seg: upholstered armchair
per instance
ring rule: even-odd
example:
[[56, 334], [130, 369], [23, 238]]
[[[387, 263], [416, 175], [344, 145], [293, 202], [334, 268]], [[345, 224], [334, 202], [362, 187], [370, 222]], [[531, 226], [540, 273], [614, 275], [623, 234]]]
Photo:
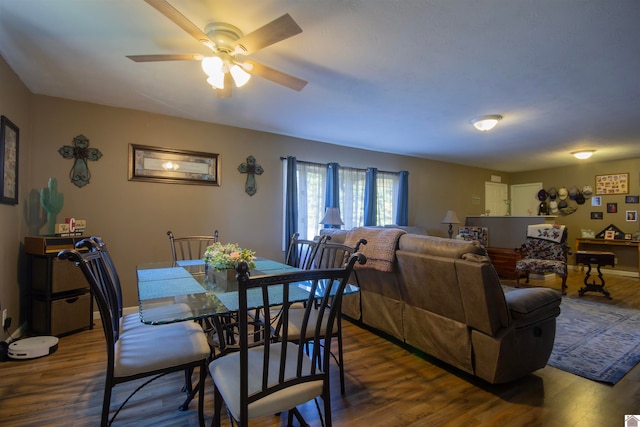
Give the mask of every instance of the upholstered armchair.
[[529, 283], [529, 276], [531, 272], [543, 274], [546, 273], [554, 273], [558, 275], [562, 278], [562, 294], [566, 296], [567, 264], [567, 259], [570, 252], [567, 243], [567, 228], [563, 225], [540, 224], [528, 226], [527, 235], [525, 242], [521, 247], [516, 249], [521, 253], [521, 258], [516, 263], [517, 285], [522, 276], [526, 277], [526, 283]]

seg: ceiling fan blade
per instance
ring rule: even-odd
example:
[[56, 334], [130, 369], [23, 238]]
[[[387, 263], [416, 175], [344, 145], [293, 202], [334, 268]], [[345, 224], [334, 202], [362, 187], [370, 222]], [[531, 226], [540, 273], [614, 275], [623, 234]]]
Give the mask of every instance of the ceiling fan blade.
[[211, 47], [215, 46], [215, 42], [210, 39], [206, 33], [205, 33], [165, 0], [144, 0], [150, 5], [176, 24], [201, 43]]
[[216, 89], [216, 92], [217, 98], [230, 98], [232, 95], [232, 89], [233, 81], [232, 77], [230, 73], [225, 73], [224, 80], [224, 88], [222, 89]]
[[306, 86], [308, 82], [299, 78], [293, 76], [256, 62], [254, 61], [245, 61], [245, 64], [250, 64], [252, 68], [245, 70], [249, 73], [266, 79], [282, 85], [297, 91], [301, 91]]
[[263, 48], [303, 32], [302, 30], [289, 14], [285, 14], [279, 18], [246, 35], [237, 40], [236, 45], [241, 49], [236, 49], [236, 53], [247, 55], [255, 52]]
[[135, 62], [146, 62], [169, 61], [196, 60], [202, 60], [204, 55], [198, 54], [159, 54], [157, 55], [127, 55], [127, 59], [128, 58]]

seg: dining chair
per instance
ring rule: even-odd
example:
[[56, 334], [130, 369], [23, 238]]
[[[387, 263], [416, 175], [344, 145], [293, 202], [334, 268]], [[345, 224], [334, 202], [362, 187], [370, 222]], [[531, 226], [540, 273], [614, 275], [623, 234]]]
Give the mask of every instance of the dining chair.
[[169, 238], [173, 262], [174, 261], [202, 259], [206, 248], [219, 241], [219, 235], [218, 230], [215, 230], [213, 235], [208, 235], [175, 237], [171, 231], [166, 231]]
[[285, 263], [288, 265], [303, 269], [310, 269], [314, 260], [320, 245], [325, 241], [327, 236], [317, 236], [312, 240], [298, 238], [300, 233], [296, 232], [291, 237], [286, 256]]
[[[94, 240], [86, 239], [76, 245], [81, 248], [93, 248], [88, 250], [69, 249], [61, 251], [58, 255], [59, 259], [74, 262], [82, 271], [88, 282], [99, 309], [106, 343], [107, 361], [105, 384], [101, 417], [101, 426], [109, 426], [132, 397], [147, 384], [169, 373], [176, 372], [193, 372], [194, 368], [199, 368], [198, 400], [198, 414], [200, 426], [204, 426], [204, 387], [210, 350], [201, 326], [194, 322], [181, 322], [158, 326], [145, 325], [144, 327], [123, 331], [121, 327], [120, 308], [114, 279], [117, 275], [106, 262], [104, 253], [96, 248]], [[122, 403], [110, 418], [110, 408], [113, 388], [119, 384], [147, 377], [147, 381], [134, 390]]]
[[[214, 385], [214, 415], [212, 426], [220, 426], [223, 402], [230, 417], [241, 426], [247, 426], [251, 419], [288, 411], [288, 425], [292, 424], [294, 415], [304, 423], [296, 407], [308, 401], [322, 397], [324, 411], [318, 406], [319, 414], [327, 426], [331, 426], [331, 403], [329, 381], [329, 350], [331, 337], [339, 311], [340, 301], [355, 263], [363, 263], [367, 260], [363, 254], [353, 254], [347, 264], [339, 268], [296, 271], [270, 275], [249, 276], [249, 267], [244, 261], [237, 265], [238, 276], [239, 342], [239, 351], [214, 359], [208, 366]], [[264, 340], [257, 347], [252, 341], [247, 316], [259, 305], [280, 307], [278, 314], [283, 320], [279, 336]], [[303, 332], [296, 341], [289, 336], [288, 318], [295, 294], [302, 290], [297, 285], [305, 281], [308, 291], [303, 319]], [[318, 316], [312, 317], [311, 313], [316, 309], [315, 299], [318, 287], [329, 282], [335, 283], [335, 293], [326, 292], [318, 302]], [[314, 344], [309, 355], [303, 349], [304, 343], [310, 340]], [[267, 322], [272, 322], [270, 310], [264, 310]], [[306, 335], [307, 330], [312, 331], [311, 337]], [[267, 328], [267, 333], [274, 333]], [[326, 345], [320, 346], [322, 340]]]
[[[334, 244], [330, 243], [331, 235], [324, 235], [320, 240], [313, 258], [307, 262], [307, 268], [310, 269], [342, 268], [348, 261], [353, 254], [358, 252], [361, 245], [366, 245], [366, 239], [361, 239], [357, 241], [355, 246], [351, 247], [343, 244]], [[329, 353], [339, 367], [339, 374], [341, 395], [345, 393], [344, 365], [342, 331], [342, 315], [338, 312], [335, 331], [332, 332], [337, 341], [338, 349], [337, 355], [330, 350]], [[290, 310], [288, 321], [289, 335], [289, 339], [296, 340], [302, 335], [303, 327], [303, 323], [304, 307], [297, 307], [297, 310]], [[312, 325], [315, 321], [316, 316], [322, 318], [319, 312], [319, 307], [309, 313], [312, 318]], [[281, 321], [275, 327], [276, 337], [282, 326]], [[354, 269], [352, 275], [358, 286], [357, 277], [357, 273]], [[310, 340], [305, 343], [305, 349], [309, 349]], [[312, 335], [308, 329], [306, 335], [307, 337]], [[327, 327], [321, 320], [322, 328]]]

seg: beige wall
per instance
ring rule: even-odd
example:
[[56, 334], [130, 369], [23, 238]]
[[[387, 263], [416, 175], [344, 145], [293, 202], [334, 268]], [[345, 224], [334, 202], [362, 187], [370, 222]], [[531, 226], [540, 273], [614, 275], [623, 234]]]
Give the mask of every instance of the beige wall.
[[[25, 269], [20, 267], [24, 260], [20, 246], [23, 237], [26, 232], [23, 224], [25, 189], [28, 183], [31, 133], [30, 132], [30, 122], [31, 94], [9, 67], [0, 55], [0, 101], [0, 114], [5, 116], [19, 128], [19, 172], [18, 179], [19, 189], [18, 193], [19, 206], [0, 204], [0, 308], [8, 310], [8, 314], [13, 320], [11, 330], [15, 330], [20, 318], [20, 301], [26, 298], [19, 295], [23, 289], [18, 282], [25, 280], [20, 276]], [[0, 339], [5, 338], [0, 326]]]
[[[136, 306], [135, 265], [142, 262], [169, 259], [170, 255], [166, 231], [170, 229], [177, 235], [212, 233], [217, 228], [223, 241], [233, 241], [256, 250], [260, 256], [281, 259], [282, 188], [281, 156], [292, 155], [304, 160], [324, 163], [337, 160], [342, 166], [371, 167], [389, 171], [408, 170], [410, 194], [409, 224], [424, 225], [431, 234], [446, 236], [446, 226], [440, 223], [447, 209], [455, 209], [461, 216], [482, 211], [484, 182], [497, 172], [421, 159], [348, 148], [323, 143], [129, 110], [31, 94], [4, 63], [0, 61], [0, 87], [6, 95], [0, 99], [1, 112], [11, 118], [21, 129], [20, 164], [20, 205], [14, 206], [0, 205], [0, 218], [3, 222], [0, 264], [0, 303], [15, 320], [10, 332], [25, 321], [25, 310], [19, 307], [27, 301], [24, 258], [21, 243], [26, 235], [35, 234], [33, 222], [25, 212], [39, 212], [38, 193], [51, 176], [57, 178], [60, 192], [65, 195], [65, 204], [58, 221], [70, 216], [88, 221], [88, 233], [101, 235], [108, 244], [120, 273], [126, 306]], [[177, 185], [127, 181], [128, 147], [130, 143], [220, 153], [222, 186]], [[99, 161], [89, 163], [91, 182], [81, 189], [73, 185], [68, 176], [74, 161], [60, 157], [58, 150], [80, 133], [90, 139], [90, 147], [99, 149], [104, 155]], [[238, 173], [237, 166], [252, 154], [265, 171], [257, 180], [257, 194], [250, 198], [244, 191], [246, 175]], [[472, 204], [473, 196], [482, 198], [479, 205]]]
[[[576, 186], [581, 189], [586, 185], [590, 185], [595, 190], [595, 176], [604, 174], [629, 173], [630, 183], [629, 182], [630, 195], [640, 195], [640, 159], [632, 159], [604, 162], [597, 162], [597, 151], [591, 159], [583, 161], [576, 161], [576, 166], [548, 169], [511, 174], [510, 179], [511, 184], [519, 184], [533, 182], [542, 182], [544, 189]], [[625, 195], [602, 196], [602, 206], [598, 207], [591, 206], [591, 201], [587, 200], [585, 204], [579, 205], [577, 210], [573, 214], [558, 217], [556, 222], [568, 226], [569, 240], [572, 248], [575, 248], [575, 238], [580, 237], [581, 229], [591, 229], [597, 233], [612, 224], [627, 233], [634, 233], [640, 231], [638, 222], [626, 222], [625, 210], [640, 210], [640, 204], [625, 204]], [[632, 250], [621, 252], [616, 269], [633, 270], [637, 271], [638, 253]], [[606, 213], [606, 203], [617, 203], [617, 213]], [[603, 212], [603, 220], [590, 220], [590, 212]]]
[[[0, 58], [0, 110], [20, 127], [20, 204], [16, 206], [0, 205], [0, 219], [3, 225], [0, 237], [0, 303], [15, 320], [10, 332], [26, 319], [19, 302], [27, 300], [21, 241], [30, 233], [27, 211], [39, 208], [37, 200], [29, 201], [29, 196], [37, 194], [51, 176], [57, 178], [66, 201], [58, 221], [68, 216], [88, 220], [88, 233], [101, 235], [108, 244], [121, 276], [126, 306], [136, 306], [135, 265], [143, 262], [170, 259], [170, 253], [166, 231], [171, 230], [178, 235], [211, 233], [218, 228], [222, 241], [233, 241], [256, 250], [262, 256], [281, 260], [282, 208], [282, 178], [280, 157], [291, 155], [303, 160], [324, 163], [337, 160], [342, 166], [373, 167], [387, 171], [408, 170], [410, 195], [409, 223], [424, 226], [431, 235], [446, 236], [447, 226], [440, 223], [447, 209], [455, 209], [462, 222], [467, 215], [479, 215], [484, 209], [484, 184], [493, 175], [500, 175], [505, 183], [542, 181], [547, 185], [546, 171], [509, 175], [493, 171], [415, 158], [354, 149], [318, 142], [141, 112], [31, 94]], [[127, 179], [128, 147], [130, 143], [220, 153], [221, 187], [133, 182]], [[90, 162], [91, 182], [83, 188], [77, 188], [71, 183], [68, 175], [74, 161], [60, 157], [58, 150], [80, 133], [89, 138], [91, 147], [99, 149], [104, 155], [98, 162]], [[257, 180], [257, 194], [250, 198], [244, 191], [246, 175], [238, 173], [237, 166], [252, 154], [265, 171]], [[557, 185], [574, 167], [558, 172]], [[638, 189], [638, 172], [635, 168], [633, 188]], [[597, 172], [583, 170], [579, 174], [592, 175]], [[611, 171], [609, 166], [601, 168], [607, 173]]]

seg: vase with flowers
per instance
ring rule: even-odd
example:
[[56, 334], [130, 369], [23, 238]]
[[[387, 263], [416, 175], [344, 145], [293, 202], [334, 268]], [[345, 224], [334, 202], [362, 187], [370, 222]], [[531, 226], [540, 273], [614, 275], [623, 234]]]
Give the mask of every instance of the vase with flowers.
[[224, 244], [217, 242], [212, 245], [207, 247], [204, 254], [204, 261], [208, 272], [207, 277], [211, 273], [213, 280], [217, 286], [231, 291], [232, 285], [236, 283], [235, 277], [236, 273], [235, 268], [236, 264], [240, 261], [246, 261], [250, 269], [255, 269], [255, 252], [249, 249], [241, 248], [235, 243]]

